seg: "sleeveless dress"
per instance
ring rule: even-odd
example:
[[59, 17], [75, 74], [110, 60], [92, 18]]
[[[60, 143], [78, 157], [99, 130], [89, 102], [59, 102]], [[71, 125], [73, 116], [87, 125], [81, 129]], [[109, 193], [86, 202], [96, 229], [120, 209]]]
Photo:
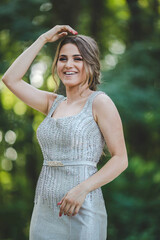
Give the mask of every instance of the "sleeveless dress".
[[87, 194], [85, 200], [78, 213], [74, 216], [63, 215], [59, 217], [59, 207], [57, 204], [64, 196], [68, 191], [82, 182], [98, 171], [97, 166], [105, 144], [105, 141], [99, 127], [94, 119], [92, 111], [92, 104], [95, 97], [99, 94], [106, 94], [101, 91], [94, 91], [89, 96], [82, 110], [78, 114], [71, 116], [63, 117], [56, 119], [51, 116], [60, 102], [67, 98], [62, 95], [58, 95], [50, 109], [49, 113], [41, 123], [37, 129], [37, 138], [41, 148], [44, 160], [42, 168], [37, 182], [34, 201], [34, 205], [31, 219], [29, 235], [29, 240], [106, 240], [107, 236], [107, 214], [104, 200], [101, 188], [92, 191]]

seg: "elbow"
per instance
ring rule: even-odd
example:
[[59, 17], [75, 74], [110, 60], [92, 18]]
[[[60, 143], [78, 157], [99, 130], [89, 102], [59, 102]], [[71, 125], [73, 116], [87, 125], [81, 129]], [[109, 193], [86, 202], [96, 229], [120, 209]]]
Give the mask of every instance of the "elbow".
[[124, 166], [124, 170], [126, 170], [128, 168], [128, 164], [127, 162]]
[[4, 74], [1, 79], [4, 84], [8, 87], [10, 87], [11, 83], [12, 82], [10, 77], [5, 75], [6, 74]]
[[3, 83], [6, 83], [7, 81], [7, 76], [6, 78], [5, 73], [2, 77], [2, 79], [1, 79]]
[[127, 156], [123, 158], [123, 168], [124, 170], [123, 171], [127, 169], [128, 167], [128, 157]]
[[3, 75], [1, 79], [3, 83], [4, 81], [5, 83], [5, 77]]

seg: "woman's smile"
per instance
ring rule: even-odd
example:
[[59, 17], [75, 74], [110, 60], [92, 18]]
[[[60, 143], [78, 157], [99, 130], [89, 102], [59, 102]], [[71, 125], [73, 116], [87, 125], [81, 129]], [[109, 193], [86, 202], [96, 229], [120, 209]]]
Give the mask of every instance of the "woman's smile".
[[78, 72], [71, 71], [68, 71], [64, 72], [64, 75], [68, 76], [72, 76], [77, 74]]
[[72, 86], [72, 87], [80, 84], [85, 81], [86, 77], [86, 74], [84, 66], [84, 62], [82, 56], [79, 51], [79, 50], [75, 44], [68, 43], [63, 46], [60, 51], [59, 56], [57, 63], [57, 73], [59, 77], [65, 86]]

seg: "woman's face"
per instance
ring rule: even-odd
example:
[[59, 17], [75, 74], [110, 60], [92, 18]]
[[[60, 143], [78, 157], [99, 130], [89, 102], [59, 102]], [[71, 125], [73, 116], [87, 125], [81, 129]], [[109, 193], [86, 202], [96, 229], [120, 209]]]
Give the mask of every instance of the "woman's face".
[[79, 50], [75, 44], [68, 43], [64, 45], [63, 45], [60, 51], [57, 63], [57, 73], [59, 77], [65, 86], [72, 87], [79, 85], [86, 80], [86, 72], [84, 66], [84, 62], [82, 56], [79, 51]]

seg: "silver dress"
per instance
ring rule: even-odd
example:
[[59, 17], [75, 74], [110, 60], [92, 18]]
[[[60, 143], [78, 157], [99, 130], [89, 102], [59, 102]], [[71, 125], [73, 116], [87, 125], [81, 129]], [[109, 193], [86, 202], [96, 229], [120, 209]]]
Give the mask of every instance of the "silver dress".
[[57, 204], [69, 190], [85, 180], [98, 171], [97, 166], [105, 144], [105, 141], [99, 127], [94, 119], [92, 111], [92, 104], [96, 95], [105, 93], [101, 91], [94, 91], [88, 98], [81, 112], [73, 116], [62, 117], [57, 119], [53, 118], [52, 115], [59, 103], [67, 98], [62, 95], [58, 95], [53, 104], [48, 114], [39, 126], [37, 130], [37, 138], [43, 154], [44, 162], [37, 183], [35, 194], [34, 203], [30, 226], [29, 239], [32, 240], [106, 240], [107, 236], [107, 214], [101, 187], [88, 193], [78, 213], [74, 216], [63, 215], [59, 217], [59, 207]]

